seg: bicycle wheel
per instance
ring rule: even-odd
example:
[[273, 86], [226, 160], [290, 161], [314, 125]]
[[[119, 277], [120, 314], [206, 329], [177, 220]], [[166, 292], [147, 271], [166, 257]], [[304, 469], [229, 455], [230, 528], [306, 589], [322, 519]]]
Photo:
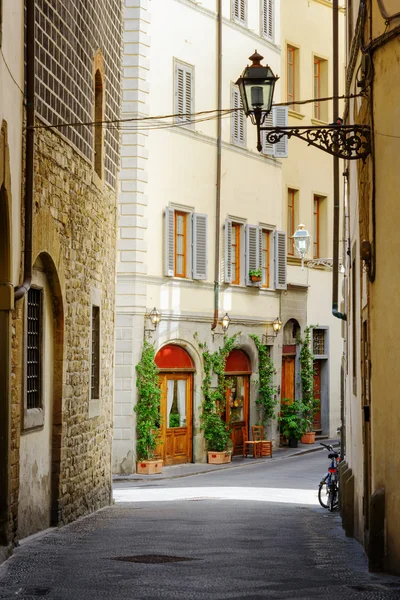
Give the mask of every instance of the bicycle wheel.
[[327, 482], [328, 476], [326, 475], [322, 481], [320, 483], [318, 489], [318, 498], [320, 505], [324, 508], [328, 508], [329, 504], [329, 486]]
[[330, 487], [329, 498], [329, 505], [328, 507], [330, 512], [331, 512], [337, 507], [338, 503], [337, 490], [336, 483], [332, 482]]

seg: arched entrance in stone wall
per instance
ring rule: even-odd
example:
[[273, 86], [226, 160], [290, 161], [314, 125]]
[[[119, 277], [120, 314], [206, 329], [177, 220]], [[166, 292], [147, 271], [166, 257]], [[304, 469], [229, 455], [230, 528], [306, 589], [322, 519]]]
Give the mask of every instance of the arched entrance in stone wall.
[[193, 442], [193, 374], [195, 370], [193, 362], [189, 354], [181, 346], [174, 344], [168, 344], [157, 352], [155, 360], [160, 373], [161, 399], [161, 438], [162, 442], [157, 449], [157, 453], [163, 460], [165, 465], [182, 464], [192, 461], [193, 452], [192, 448]]
[[231, 428], [231, 439], [233, 443], [233, 455], [243, 455], [243, 429], [248, 436], [249, 430], [249, 405], [250, 377], [252, 372], [250, 360], [247, 354], [241, 349], [233, 349], [227, 357], [225, 372], [229, 382], [229, 387], [227, 391], [226, 404], [224, 418]]
[[[24, 360], [25, 370], [23, 374], [25, 388], [22, 433], [20, 444], [19, 535], [23, 537], [44, 529], [59, 522], [60, 472], [62, 437], [62, 393], [63, 371], [64, 318], [61, 290], [57, 271], [53, 261], [49, 254], [43, 252], [36, 260], [33, 267], [32, 286], [24, 300], [24, 326], [26, 343], [24, 348], [25, 356]], [[39, 393], [28, 396], [29, 380], [36, 376]], [[35, 337], [34, 328], [40, 329], [40, 335]]]

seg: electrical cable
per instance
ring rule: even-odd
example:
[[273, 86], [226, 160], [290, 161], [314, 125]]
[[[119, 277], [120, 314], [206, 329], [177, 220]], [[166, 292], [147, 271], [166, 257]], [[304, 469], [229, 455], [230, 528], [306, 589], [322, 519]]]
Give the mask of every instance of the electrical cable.
[[5, 65], [8, 72], [11, 78], [14, 83], [18, 88], [25, 100], [25, 96], [24, 91], [23, 91], [14, 77], [8, 64], [3, 53], [1, 46], [0, 47], [0, 52]]

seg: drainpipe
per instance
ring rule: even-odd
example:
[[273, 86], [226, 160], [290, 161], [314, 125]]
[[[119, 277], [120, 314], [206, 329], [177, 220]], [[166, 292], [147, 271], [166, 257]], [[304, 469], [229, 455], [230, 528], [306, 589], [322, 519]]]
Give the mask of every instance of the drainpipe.
[[[333, 162], [333, 200], [334, 204], [333, 211], [333, 266], [332, 289], [332, 312], [333, 316], [346, 321], [348, 316], [338, 311], [338, 290], [339, 268], [339, 228], [340, 206], [340, 195], [339, 191], [340, 187], [339, 174], [339, 158], [334, 155]], [[333, 0], [333, 98], [333, 117], [335, 123], [339, 115], [339, 102], [338, 100], [339, 90], [339, 9], [338, 0]]]
[[214, 279], [214, 316], [211, 328], [213, 331], [217, 327], [219, 311], [219, 289], [220, 267], [220, 218], [221, 196], [221, 174], [222, 152], [222, 120], [221, 116], [222, 104], [222, 0], [218, 0], [217, 33], [217, 54], [218, 58], [217, 67], [217, 106], [218, 110], [217, 125], [217, 159], [216, 182], [216, 206], [215, 229], [215, 256]]
[[24, 272], [22, 285], [15, 288], [14, 293], [14, 299], [19, 300], [27, 293], [30, 288], [32, 279], [32, 239], [33, 205], [34, 173], [34, 129], [35, 107], [34, 103], [35, 97], [35, 8], [35, 0], [26, 0], [27, 12], [26, 19], [27, 27], [26, 40], [27, 44], [26, 53], [26, 77], [27, 81], [26, 96], [26, 140], [25, 163], [25, 177], [24, 212], [25, 223], [24, 232]]

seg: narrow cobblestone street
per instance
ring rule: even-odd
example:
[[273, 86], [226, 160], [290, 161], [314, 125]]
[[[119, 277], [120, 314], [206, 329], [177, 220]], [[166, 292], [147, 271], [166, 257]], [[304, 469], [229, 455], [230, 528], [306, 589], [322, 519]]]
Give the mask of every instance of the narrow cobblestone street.
[[[338, 515], [327, 512], [317, 504], [316, 487], [327, 461], [325, 451], [312, 454], [268, 462], [258, 462], [222, 471], [170, 480], [115, 484], [116, 504], [68, 526], [23, 544], [0, 569], [0, 598], [67, 600], [145, 599], [220, 600], [239, 598], [257, 600], [272, 598], [287, 599], [400, 599], [400, 582], [398, 578], [368, 573], [364, 551], [358, 543], [344, 536]], [[313, 501], [302, 504], [302, 495], [306, 492]], [[280, 490], [283, 502], [274, 501], [276, 490]], [[191, 500], [178, 500], [191, 489]], [[119, 502], [130, 494], [136, 502]], [[173, 492], [177, 501], [162, 501]], [[238, 489], [243, 500], [227, 499], [237, 497]]]

